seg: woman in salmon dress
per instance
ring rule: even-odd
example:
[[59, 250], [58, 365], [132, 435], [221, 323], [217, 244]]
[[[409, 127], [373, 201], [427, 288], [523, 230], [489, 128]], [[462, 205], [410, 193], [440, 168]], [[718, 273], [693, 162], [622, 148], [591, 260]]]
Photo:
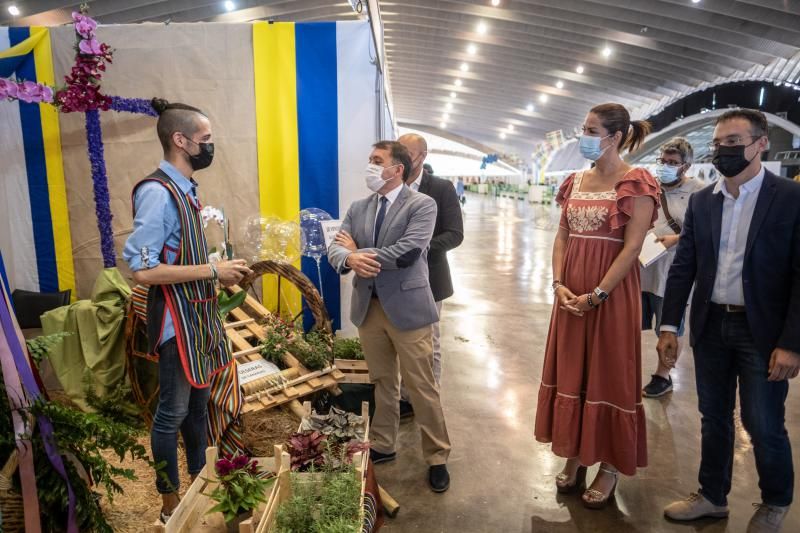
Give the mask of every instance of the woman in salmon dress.
[[562, 218], [553, 251], [553, 286], [556, 298], [551, 319], [535, 423], [535, 438], [541, 442], [552, 443], [552, 452], [568, 460], [555, 481], [559, 492], [570, 492], [582, 486], [587, 467], [601, 462], [597, 477], [581, 497], [587, 508], [602, 508], [614, 493], [618, 473], [634, 475], [637, 468], [647, 465], [645, 418], [641, 401], [641, 305], [638, 257], [646, 234], [656, 218], [660, 186], [645, 169], [631, 167], [620, 158], [620, 151], [637, 149], [649, 131], [649, 123], [630, 120], [627, 110], [619, 104], [603, 104], [592, 109], [586, 117], [580, 142], [581, 153], [596, 163], [592, 169], [569, 176], [560, 188], [557, 201], [562, 207]]

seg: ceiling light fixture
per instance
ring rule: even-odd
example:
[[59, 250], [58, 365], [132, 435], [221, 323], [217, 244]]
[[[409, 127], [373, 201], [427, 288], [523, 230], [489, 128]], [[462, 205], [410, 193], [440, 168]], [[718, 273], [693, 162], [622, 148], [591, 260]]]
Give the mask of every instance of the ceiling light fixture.
[[526, 108], [528, 112], [533, 112], [534, 110], [535, 109], [533, 104], [531, 103], [529, 103]]
[[693, 1], [691, 2], [696, 4], [700, 2], [702, 0], [691, 0]]
[[500, 5], [500, 0], [491, 0], [491, 2], [492, 6], [496, 7]]
[[456, 99], [457, 95], [456, 92], [452, 91], [450, 93], [450, 98], [452, 99]]
[[440, 122], [439, 126], [441, 130], [442, 129], [446, 129], [447, 125], [445, 122]]
[[454, 83], [457, 87], [461, 87], [462, 85], [463, 84], [461, 79], [456, 79]]
[[508, 131], [513, 132], [514, 130], [514, 126], [513, 124], [509, 124], [508, 129]]
[[507, 137], [505, 132], [501, 132], [499, 135], [500, 138], [504, 140], [507, 138], [505, 137]]
[[19, 8], [15, 5], [10, 5], [8, 8], [8, 12], [13, 16], [17, 16], [21, 13], [20, 12]]
[[611, 56], [612, 52], [612, 50], [610, 47], [606, 46], [602, 51], [602, 55], [607, 58]]
[[453, 109], [453, 104], [451, 103], [447, 103], [446, 105], [446, 109], [449, 111]]
[[579, 74], [583, 74], [584, 72], [584, 68], [582, 65], [578, 65], [576, 69], [576, 72]]
[[479, 22], [476, 28], [477, 33], [483, 35], [487, 33], [488, 29], [487, 25], [483, 22]]
[[477, 48], [476, 45], [472, 44], [470, 44], [467, 48], [467, 53], [474, 56], [477, 52]]
[[469, 65], [465, 62], [460, 65], [460, 70], [463, 72], [467, 72], [469, 69]]
[[556, 87], [559, 89], [563, 89], [564, 85], [563, 81], [559, 80], [558, 82], [557, 80]]
[[235, 3], [234, 2], [230, 0], [226, 0], [224, 3], [224, 7], [228, 12], [233, 11], [236, 7]]
[[442, 119], [445, 123], [446, 122], [449, 120], [450, 116], [448, 113], [444, 113], [442, 117]]
[[540, 94], [539, 99], [540, 102], [542, 103], [546, 103], [548, 100], [548, 95], [543, 93], [544, 94]]

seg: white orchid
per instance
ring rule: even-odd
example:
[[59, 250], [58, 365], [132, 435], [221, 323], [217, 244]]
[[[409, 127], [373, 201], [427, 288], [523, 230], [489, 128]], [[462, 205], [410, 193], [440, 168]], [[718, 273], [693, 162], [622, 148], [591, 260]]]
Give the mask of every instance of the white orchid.
[[203, 220], [204, 228], [208, 226], [208, 223], [212, 221], [216, 222], [219, 226], [224, 227], [225, 216], [223, 210], [212, 206], [205, 206], [201, 211], [201, 216]]

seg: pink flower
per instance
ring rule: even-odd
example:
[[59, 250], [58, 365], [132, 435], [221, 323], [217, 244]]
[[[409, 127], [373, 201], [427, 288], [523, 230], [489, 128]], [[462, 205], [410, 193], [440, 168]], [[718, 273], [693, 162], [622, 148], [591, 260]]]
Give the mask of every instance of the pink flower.
[[88, 17], [84, 17], [75, 23], [75, 29], [78, 34], [87, 39], [93, 37], [94, 31], [97, 27], [97, 23], [92, 19]]
[[54, 95], [53, 90], [48, 86], [44, 85], [41, 87], [42, 97], [41, 95], [41, 100], [45, 102], [52, 103]]
[[13, 81], [8, 79], [0, 78], [0, 99], [12, 98], [16, 98], [18, 94], [19, 90], [17, 83]]
[[82, 39], [79, 44], [79, 49], [81, 53], [89, 55], [101, 55], [102, 51], [100, 44], [96, 39]]

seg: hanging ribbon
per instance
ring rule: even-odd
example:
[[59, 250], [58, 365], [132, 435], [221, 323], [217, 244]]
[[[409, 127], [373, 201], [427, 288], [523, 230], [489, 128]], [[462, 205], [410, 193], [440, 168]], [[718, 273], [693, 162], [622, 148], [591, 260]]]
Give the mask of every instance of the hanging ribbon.
[[[24, 439], [25, 423], [20, 410], [26, 408], [32, 400], [38, 399], [41, 393], [28, 362], [19, 328], [11, 311], [10, 301], [5, 288], [1, 283], [2, 297], [0, 301], [0, 324], [3, 333], [0, 337], [0, 357], [6, 389], [12, 411], [17, 446], [25, 509], [25, 531], [35, 533], [40, 532], [39, 506], [33, 461], [33, 451], [28, 439]], [[68, 494], [68, 516], [67, 533], [78, 533], [76, 519], [75, 496], [67, 475], [63, 460], [57, 449], [53, 433], [52, 422], [46, 417], [39, 416], [37, 422], [41, 437], [48, 457], [53, 467], [66, 483]]]

